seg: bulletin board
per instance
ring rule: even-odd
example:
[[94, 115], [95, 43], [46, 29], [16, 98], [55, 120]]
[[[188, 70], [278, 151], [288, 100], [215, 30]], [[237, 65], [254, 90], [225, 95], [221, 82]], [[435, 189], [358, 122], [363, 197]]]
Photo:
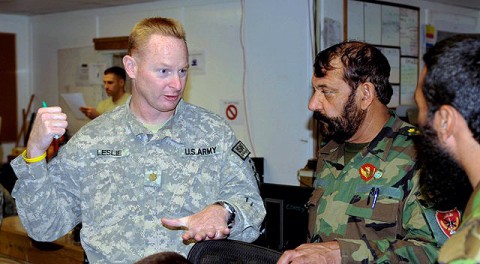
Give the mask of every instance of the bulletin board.
[[419, 8], [400, 4], [390, 3], [380, 1], [358, 0], [344, 0], [344, 39], [364, 41], [374, 45], [379, 48], [389, 61], [391, 68], [390, 81], [394, 92], [391, 101], [388, 106], [394, 108], [400, 105], [411, 105], [415, 103], [413, 97], [418, 78], [419, 70], [419, 58], [420, 54], [419, 37]]

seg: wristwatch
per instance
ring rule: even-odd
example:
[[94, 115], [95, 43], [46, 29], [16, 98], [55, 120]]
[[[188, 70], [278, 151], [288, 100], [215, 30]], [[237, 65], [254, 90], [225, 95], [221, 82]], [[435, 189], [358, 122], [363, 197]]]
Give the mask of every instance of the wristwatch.
[[218, 201], [213, 204], [224, 206], [223, 207], [226, 209], [227, 213], [226, 219], [227, 225], [227, 226], [230, 230], [233, 226], [235, 222], [235, 218], [236, 212], [234, 207], [230, 204], [226, 202], [222, 201]]

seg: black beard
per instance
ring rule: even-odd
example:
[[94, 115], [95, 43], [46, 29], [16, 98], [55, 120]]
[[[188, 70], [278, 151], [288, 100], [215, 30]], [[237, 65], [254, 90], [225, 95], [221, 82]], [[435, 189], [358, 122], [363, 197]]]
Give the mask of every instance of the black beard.
[[443, 148], [440, 145], [435, 130], [428, 124], [421, 127], [422, 133], [421, 135], [414, 137], [415, 145], [418, 159], [421, 165], [420, 178], [419, 182], [421, 191], [424, 197], [438, 210], [451, 210], [456, 208], [463, 211], [473, 190], [465, 171], [453, 157]]
[[343, 112], [340, 117], [335, 117], [331, 118], [324, 115], [317, 111], [314, 112], [314, 118], [319, 121], [321, 128], [322, 135], [324, 136], [326, 141], [331, 139], [338, 143], [342, 143], [351, 138], [357, 131], [364, 119], [366, 115], [366, 111], [361, 110], [355, 105], [354, 100], [354, 94], [352, 93], [349, 97]]

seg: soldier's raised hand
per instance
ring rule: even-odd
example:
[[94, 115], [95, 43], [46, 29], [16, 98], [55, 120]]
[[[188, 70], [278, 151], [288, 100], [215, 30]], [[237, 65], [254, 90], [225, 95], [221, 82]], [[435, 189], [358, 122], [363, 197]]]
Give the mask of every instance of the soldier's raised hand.
[[62, 112], [61, 108], [57, 106], [53, 107], [44, 107], [39, 109], [36, 116], [30, 135], [29, 140], [27, 144], [27, 157], [31, 158], [40, 156], [47, 150], [53, 139], [56, 135], [59, 137], [63, 135], [66, 131], [66, 128], [68, 124], [66, 114]]

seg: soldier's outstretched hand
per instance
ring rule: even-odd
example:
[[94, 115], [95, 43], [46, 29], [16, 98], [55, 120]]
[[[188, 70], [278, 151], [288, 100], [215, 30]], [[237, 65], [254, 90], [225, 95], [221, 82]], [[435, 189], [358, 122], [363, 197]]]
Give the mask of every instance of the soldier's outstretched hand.
[[177, 219], [172, 219], [162, 218], [161, 220], [163, 225], [169, 228], [184, 229], [186, 230], [182, 235], [182, 239], [186, 241], [191, 240], [200, 241], [205, 240], [222, 239], [227, 238], [230, 233], [230, 230], [227, 226], [226, 219], [227, 213], [224, 207], [220, 205], [209, 205], [201, 211], [195, 214]]

